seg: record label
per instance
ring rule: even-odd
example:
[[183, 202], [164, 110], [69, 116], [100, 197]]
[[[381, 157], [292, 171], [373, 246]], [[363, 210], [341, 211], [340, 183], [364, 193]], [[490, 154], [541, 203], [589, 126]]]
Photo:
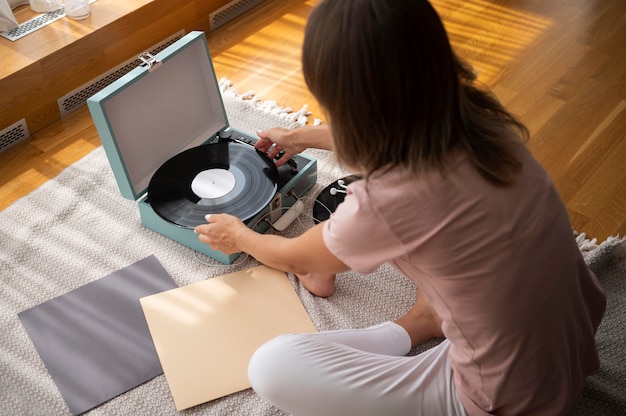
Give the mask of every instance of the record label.
[[193, 192], [202, 199], [213, 199], [222, 197], [232, 191], [236, 184], [236, 178], [231, 172], [225, 169], [215, 168], [213, 169], [209, 169], [199, 172], [192, 181], [191, 186]]
[[225, 213], [233, 215], [245, 221], [253, 217], [269, 204], [277, 191], [278, 172], [275, 165], [268, 156], [249, 145], [231, 142], [223, 142], [203, 145], [186, 150], [176, 155], [163, 164], [155, 173], [150, 182], [148, 190], [149, 202], [156, 213], [166, 220], [182, 227], [191, 229], [206, 222], [205, 215], [216, 213]]

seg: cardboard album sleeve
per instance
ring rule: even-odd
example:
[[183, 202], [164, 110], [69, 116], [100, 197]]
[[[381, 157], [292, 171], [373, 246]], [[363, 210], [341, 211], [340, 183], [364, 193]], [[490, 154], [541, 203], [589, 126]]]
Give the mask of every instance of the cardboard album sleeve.
[[264, 266], [260, 266], [248, 270], [226, 275], [146, 297], [140, 300], [162, 367], [177, 409], [182, 410], [250, 387], [247, 376], [247, 366], [254, 351], [265, 342], [280, 334], [315, 332], [315, 327], [294, 290], [286, 274]]

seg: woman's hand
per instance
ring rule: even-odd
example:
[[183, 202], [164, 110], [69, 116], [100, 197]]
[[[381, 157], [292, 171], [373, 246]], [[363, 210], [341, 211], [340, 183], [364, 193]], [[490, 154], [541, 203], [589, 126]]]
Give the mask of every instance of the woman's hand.
[[227, 214], [211, 214], [206, 216], [207, 224], [198, 225], [194, 230], [199, 236], [200, 241], [209, 245], [212, 249], [220, 251], [226, 254], [231, 254], [243, 251], [238, 244], [238, 236], [243, 232], [250, 231], [248, 227], [237, 217]]
[[315, 148], [328, 150], [332, 150], [332, 138], [330, 129], [328, 125], [318, 125], [320, 126], [302, 127], [294, 129], [287, 129], [279, 127], [257, 132], [259, 139], [255, 144], [255, 148], [268, 154], [271, 159], [275, 158], [282, 152], [284, 152], [276, 162], [276, 166], [280, 166], [284, 164], [294, 155], [302, 152], [308, 148]]
[[283, 153], [280, 158], [276, 160], [276, 165], [280, 166], [286, 163], [292, 156], [305, 150], [306, 147], [299, 145], [293, 136], [295, 130], [291, 130], [279, 127], [268, 130], [256, 132], [260, 139], [255, 144], [256, 149], [266, 153], [273, 161], [282, 151]]
[[346, 265], [333, 255], [326, 247], [323, 241], [323, 223], [319, 223], [299, 236], [292, 238], [269, 234], [261, 234], [249, 229], [239, 218], [226, 214], [211, 214], [206, 217], [208, 223], [197, 226], [194, 231], [199, 235], [199, 240], [207, 244], [213, 249], [228, 254], [243, 252], [247, 253], [260, 262], [270, 267], [290, 273], [296, 274], [306, 288], [314, 294], [323, 297], [330, 296], [334, 291], [335, 274], [348, 270]]

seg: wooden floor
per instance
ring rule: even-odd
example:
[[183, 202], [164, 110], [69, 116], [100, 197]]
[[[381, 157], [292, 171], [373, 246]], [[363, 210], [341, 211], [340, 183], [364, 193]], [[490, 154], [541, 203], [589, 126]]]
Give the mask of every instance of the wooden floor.
[[[529, 147], [552, 176], [567, 206], [575, 229], [603, 241], [608, 235], [626, 235], [626, 12], [625, 0], [530, 0], [522, 1], [452, 0], [432, 0], [444, 20], [452, 42], [459, 54], [469, 60], [480, 73], [480, 80], [494, 90], [507, 107], [527, 124], [532, 134]], [[218, 77], [228, 77], [241, 93], [252, 89], [263, 99], [273, 99], [282, 105], [297, 108], [307, 103], [316, 117], [323, 118], [316, 103], [305, 87], [300, 71], [300, 47], [306, 18], [318, 0], [268, 0], [252, 11], [207, 36]], [[0, 154], [0, 210], [25, 195], [98, 146], [99, 140], [87, 109], [83, 108], [35, 134], [29, 141]]]

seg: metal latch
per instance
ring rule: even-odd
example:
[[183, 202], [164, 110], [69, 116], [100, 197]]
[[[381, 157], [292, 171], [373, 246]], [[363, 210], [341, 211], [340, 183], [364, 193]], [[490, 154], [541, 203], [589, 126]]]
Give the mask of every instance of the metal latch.
[[144, 52], [137, 57], [142, 61], [142, 65], [143, 67], [147, 67], [149, 71], [150, 71], [156, 68], [161, 62], [160, 60], [156, 59], [153, 55], [148, 52]]

